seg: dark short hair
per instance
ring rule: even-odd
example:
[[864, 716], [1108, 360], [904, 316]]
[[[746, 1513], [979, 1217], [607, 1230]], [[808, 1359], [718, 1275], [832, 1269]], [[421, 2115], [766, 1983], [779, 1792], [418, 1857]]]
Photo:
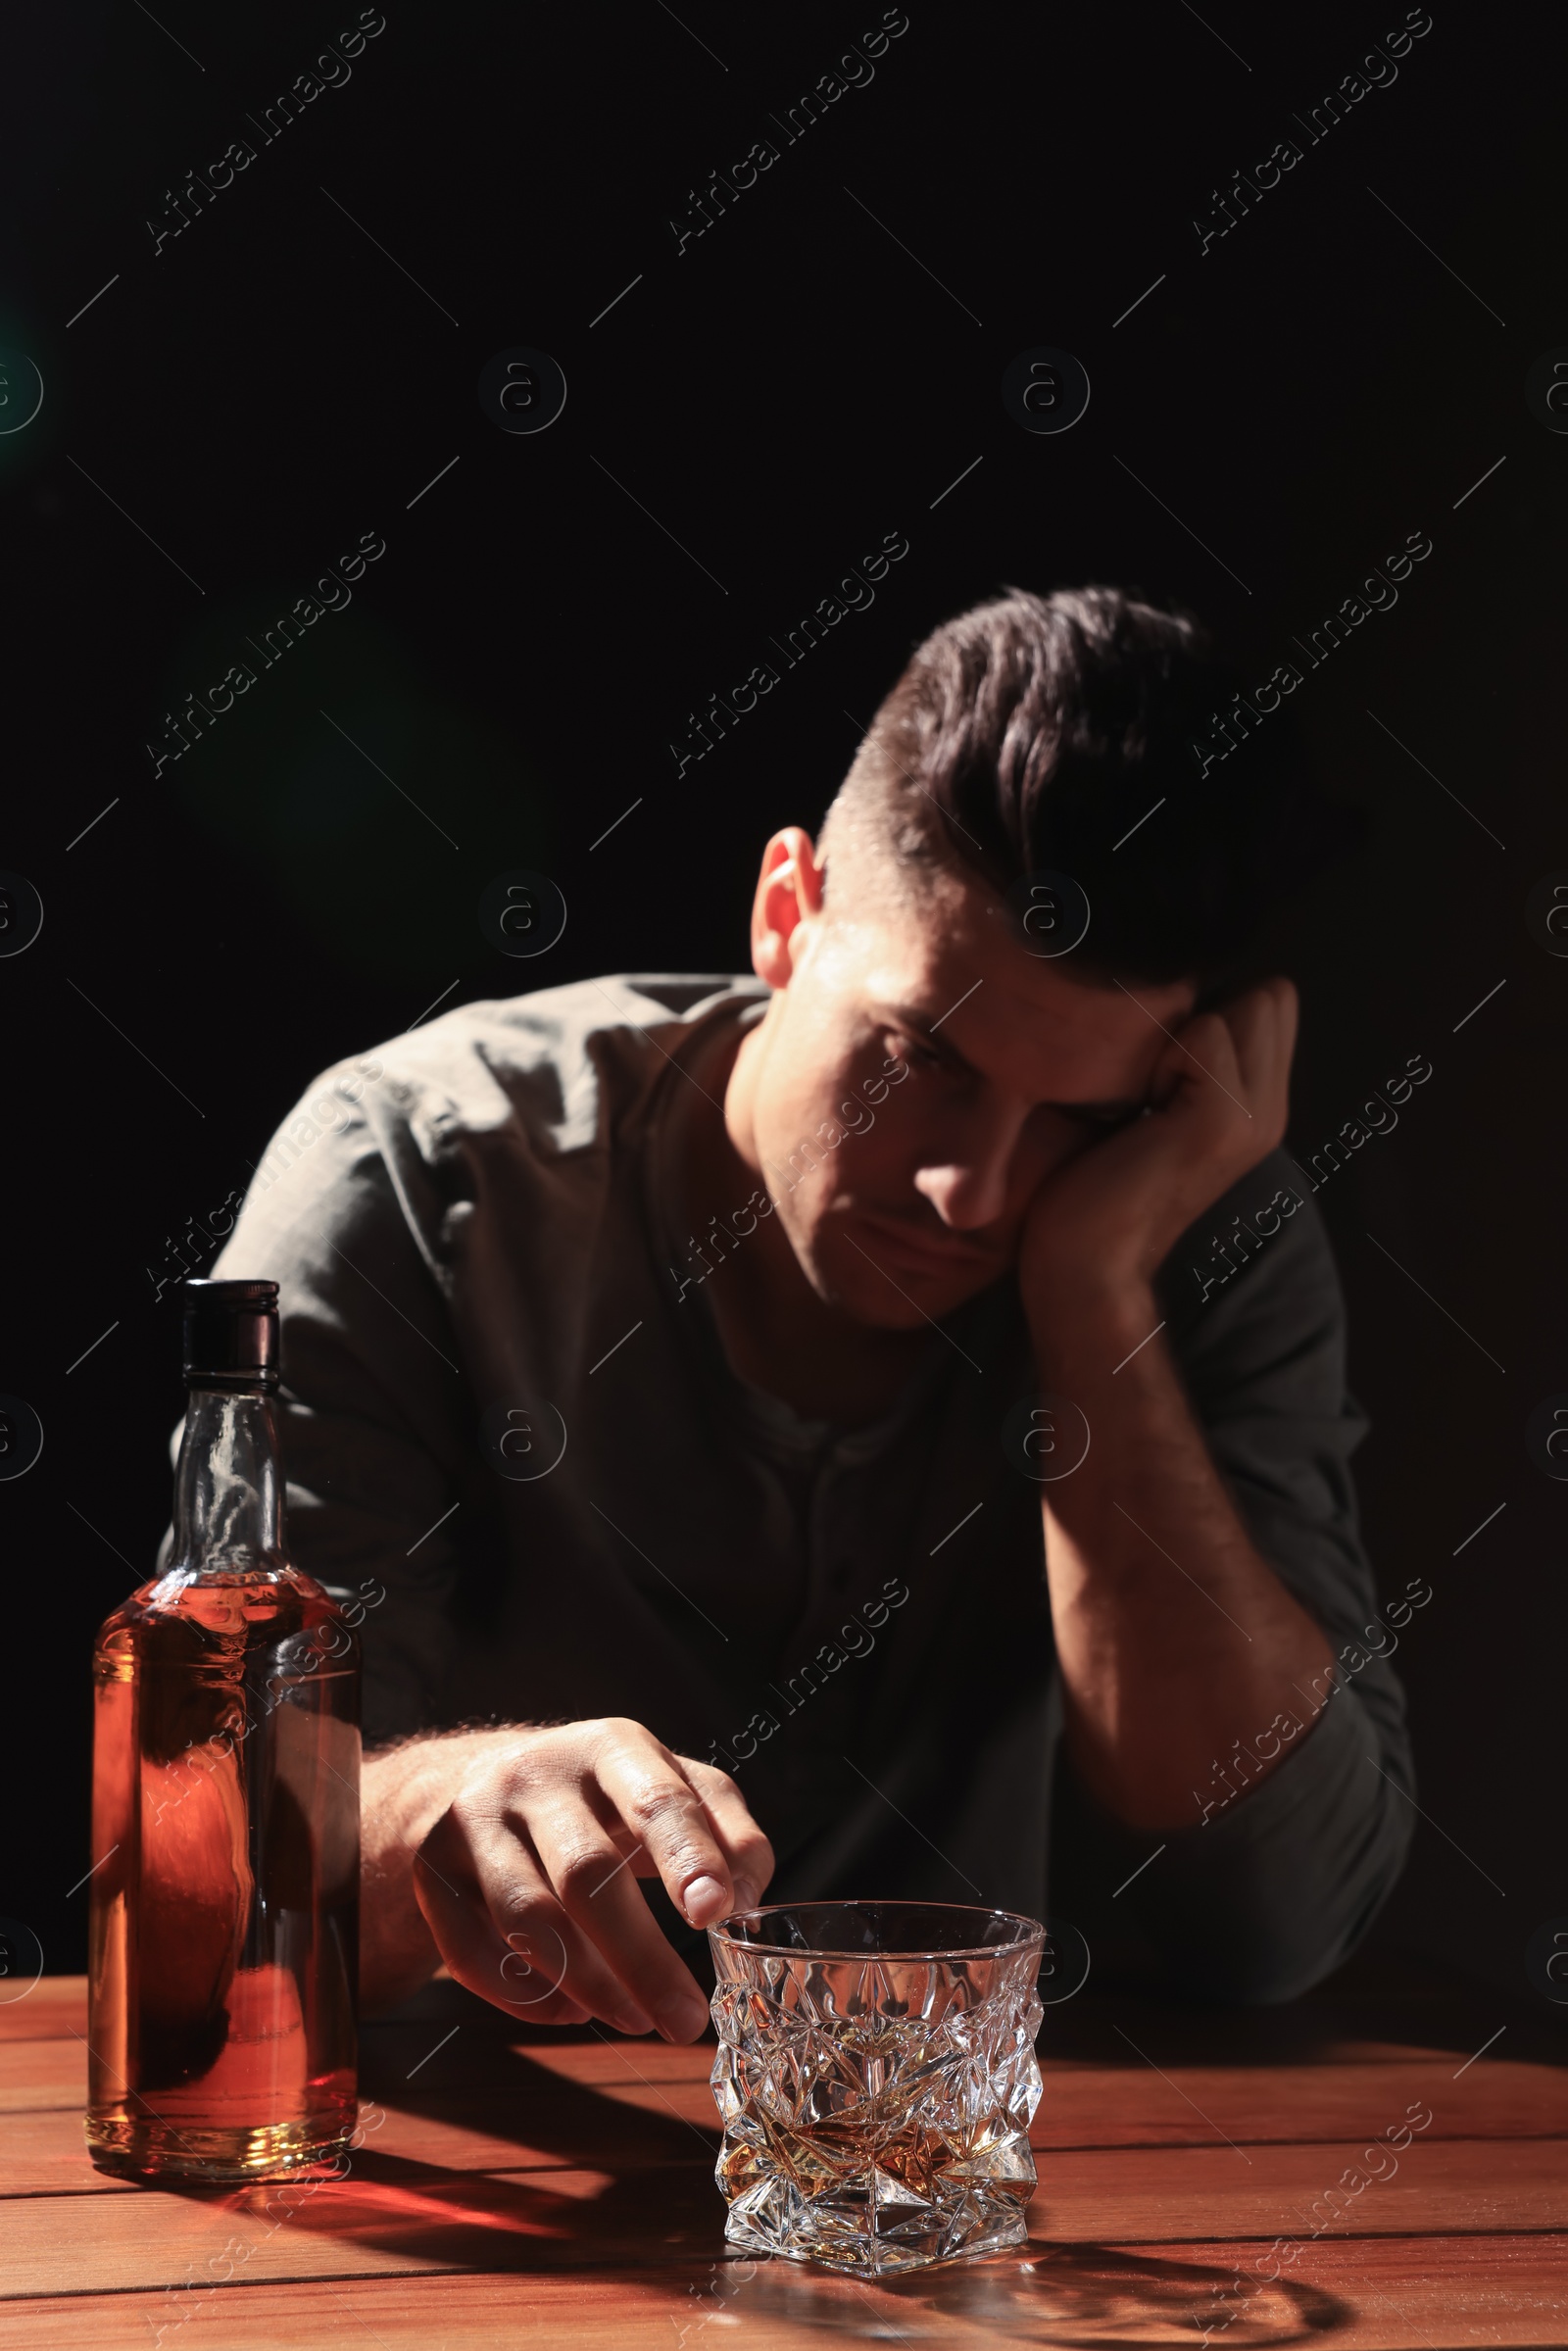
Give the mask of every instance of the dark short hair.
[[906, 878], [940, 867], [976, 872], [1001, 892], [1039, 871], [1065, 872], [1088, 894], [1091, 925], [1072, 963], [1086, 978], [1206, 979], [1238, 961], [1274, 906], [1344, 845], [1348, 827], [1313, 789], [1295, 719], [1278, 692], [1270, 714], [1231, 728], [1234, 750], [1214, 731], [1242, 679], [1189, 612], [1114, 588], [1092, 587], [1041, 597], [1015, 589], [945, 622], [921, 644], [879, 710], [829, 814], [823, 845], [879, 850]]

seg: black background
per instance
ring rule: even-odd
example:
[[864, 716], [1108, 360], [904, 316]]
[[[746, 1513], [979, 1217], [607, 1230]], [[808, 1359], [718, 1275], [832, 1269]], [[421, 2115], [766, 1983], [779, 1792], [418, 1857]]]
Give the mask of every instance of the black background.
[[[0, 1908], [36, 1930], [51, 1971], [83, 1964], [89, 1647], [96, 1622], [151, 1566], [168, 1506], [167, 1434], [180, 1407], [172, 1245], [236, 1189], [315, 1071], [443, 1007], [608, 970], [742, 967], [751, 878], [769, 830], [819, 816], [877, 701], [931, 625], [1002, 585], [1136, 584], [1181, 596], [1271, 664], [1414, 531], [1434, 553], [1296, 697], [1324, 773], [1374, 818], [1369, 847], [1283, 925], [1277, 954], [1305, 998], [1290, 1146], [1304, 1157], [1415, 1053], [1435, 1067], [1399, 1120], [1322, 1189], [1351, 1308], [1351, 1381], [1375, 1422], [1358, 1470], [1382, 1591], [1424, 1575], [1435, 1593], [1402, 1641], [1426, 1820], [1378, 1936], [1522, 1987], [1528, 1935], [1568, 1905], [1562, 1859], [1563, 1507], [1523, 1443], [1529, 1411], [1568, 1383], [1561, 1329], [1555, 1108], [1568, 972], [1525, 929], [1529, 888], [1568, 860], [1556, 748], [1568, 450], [1525, 407], [1529, 363], [1567, 338], [1560, 124], [1565, 44], [1544, 18], [1440, 1], [1397, 73], [1314, 145], [1294, 122], [1405, 18], [1397, 5], [1255, 12], [1230, 4], [910, 9], [873, 74], [790, 144], [774, 119], [882, 19], [880, 8], [541, 10], [392, 1], [347, 80], [267, 144], [252, 122], [359, 15], [356, 7], [19, 11], [9, 35], [1, 344], [42, 369], [42, 412], [0, 443], [7, 612], [5, 865], [42, 892], [44, 930], [0, 971], [7, 1052], [6, 1280], [0, 1385], [42, 1415], [44, 1454], [0, 1495], [7, 1574], [7, 1865]], [[367, 531], [387, 543], [353, 594], [159, 777], [146, 744]], [[710, 756], [678, 777], [669, 743], [891, 531], [910, 554]], [[570, 907], [564, 938], [535, 965], [506, 960], [475, 922], [484, 884], [514, 865], [547, 871]], [[1078, 355], [1094, 395], [1071, 433], [1029, 436], [1002, 409], [1004, 365], [1038, 343]], [[569, 384], [564, 415], [538, 436], [499, 431], [475, 397], [484, 362], [514, 344], [550, 352]], [[1192, 220], [1285, 136], [1302, 161], [1205, 254]], [[682, 252], [668, 220], [762, 137], [779, 160]], [[166, 195], [243, 137], [256, 159], [155, 253]]]

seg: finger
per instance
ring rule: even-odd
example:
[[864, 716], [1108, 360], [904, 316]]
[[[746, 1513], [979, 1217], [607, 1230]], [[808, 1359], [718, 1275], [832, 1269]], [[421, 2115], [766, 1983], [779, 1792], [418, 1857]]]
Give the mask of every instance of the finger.
[[423, 1843], [415, 1870], [416, 1894], [450, 1970], [470, 1989], [524, 2021], [564, 2025], [597, 2016], [625, 2033], [646, 2033], [653, 2022], [566, 1917], [534, 1851], [491, 1806], [460, 1796]]
[[676, 1756], [677, 1763], [702, 1799], [729, 1862], [735, 1910], [756, 1907], [773, 1875], [775, 1857], [769, 1841], [753, 1817], [735, 1781], [719, 1768], [690, 1757]]
[[1275, 992], [1277, 1014], [1276, 1054], [1279, 1085], [1288, 1091], [1290, 1073], [1299, 1027], [1299, 998], [1294, 983], [1287, 978], [1281, 977], [1270, 983]]
[[1234, 1036], [1226, 1019], [1215, 1010], [1192, 1015], [1172, 1038], [1156, 1069], [1156, 1097], [1165, 1088], [1159, 1106], [1167, 1106], [1175, 1096], [1183, 1095], [1205, 1110], [1224, 1105], [1223, 1097], [1237, 1111], [1248, 1112]]
[[709, 2003], [656, 1921], [637, 1885], [630, 1855], [620, 1856], [581, 1801], [563, 1800], [545, 1809], [533, 1808], [529, 1832], [541, 1865], [569, 1922], [624, 1988], [621, 1997], [635, 2000], [666, 2040], [691, 2041], [707, 2028]]
[[1275, 976], [1226, 1006], [1224, 1016], [1232, 1035], [1237, 1063], [1248, 1094], [1270, 1118], [1285, 1109], [1298, 1018], [1298, 1002], [1294, 985], [1287, 978]]
[[416, 1897], [450, 1975], [479, 1996], [527, 2021], [557, 2026], [585, 2022], [589, 2012], [569, 1996], [563, 1984], [532, 1995], [511, 1979], [520, 1964], [499, 1935], [475, 1878], [452, 1875], [461, 1865], [447, 1852], [437, 1868], [422, 1851], [415, 1856], [412, 1875]]
[[607, 1726], [607, 1736], [594, 1760], [598, 1784], [622, 1823], [652, 1859], [668, 1893], [691, 1925], [705, 1927], [736, 1908], [728, 1857], [700, 1792], [685, 1776], [673, 1755], [639, 1725], [615, 1722]]
[[1210, 1016], [1221, 1018], [1228, 1028], [1244, 1064], [1249, 1055], [1259, 1051], [1271, 1052], [1275, 1044], [1288, 982], [1276, 979], [1263, 982], [1241, 993], [1214, 1008]]
[[[540, 1972], [533, 1997], [548, 1993], [552, 1983], [622, 2031], [644, 2033], [666, 2025], [666, 2012], [677, 2012], [684, 2039], [701, 2030], [708, 2016], [700, 1991], [653, 1922], [620, 1857], [580, 1797], [531, 1804], [525, 1830], [516, 1816], [479, 1829], [475, 1838], [475, 1857], [488, 1907], [501, 1940]], [[599, 1932], [601, 1920], [615, 1914], [595, 1905], [594, 1893], [616, 1884], [626, 1886], [668, 1967], [665, 1971], [622, 1964], [621, 1938]], [[690, 2011], [694, 2005], [703, 2013], [693, 2028]], [[518, 1978], [515, 1959], [504, 1972]]]

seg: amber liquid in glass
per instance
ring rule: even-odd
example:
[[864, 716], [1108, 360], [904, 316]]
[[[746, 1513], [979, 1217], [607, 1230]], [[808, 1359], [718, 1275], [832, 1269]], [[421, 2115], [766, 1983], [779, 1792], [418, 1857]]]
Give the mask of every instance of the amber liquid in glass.
[[131, 1595], [103, 1625], [94, 1655], [95, 1728], [91, 1899], [88, 2147], [100, 2168], [131, 2176], [240, 2182], [298, 2169], [341, 2152], [355, 2128], [360, 1734], [358, 1639], [330, 1594], [284, 1559], [272, 1406], [265, 1396], [192, 1392], [176, 1495], [174, 1567]]

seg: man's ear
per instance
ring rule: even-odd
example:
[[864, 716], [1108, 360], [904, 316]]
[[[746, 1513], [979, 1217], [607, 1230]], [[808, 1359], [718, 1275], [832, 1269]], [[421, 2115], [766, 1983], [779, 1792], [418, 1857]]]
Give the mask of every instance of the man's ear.
[[811, 836], [802, 828], [790, 826], [774, 834], [765, 846], [754, 901], [751, 937], [754, 970], [771, 989], [785, 988], [792, 977], [804, 940], [798, 933], [822, 913], [825, 862], [818, 861]]

